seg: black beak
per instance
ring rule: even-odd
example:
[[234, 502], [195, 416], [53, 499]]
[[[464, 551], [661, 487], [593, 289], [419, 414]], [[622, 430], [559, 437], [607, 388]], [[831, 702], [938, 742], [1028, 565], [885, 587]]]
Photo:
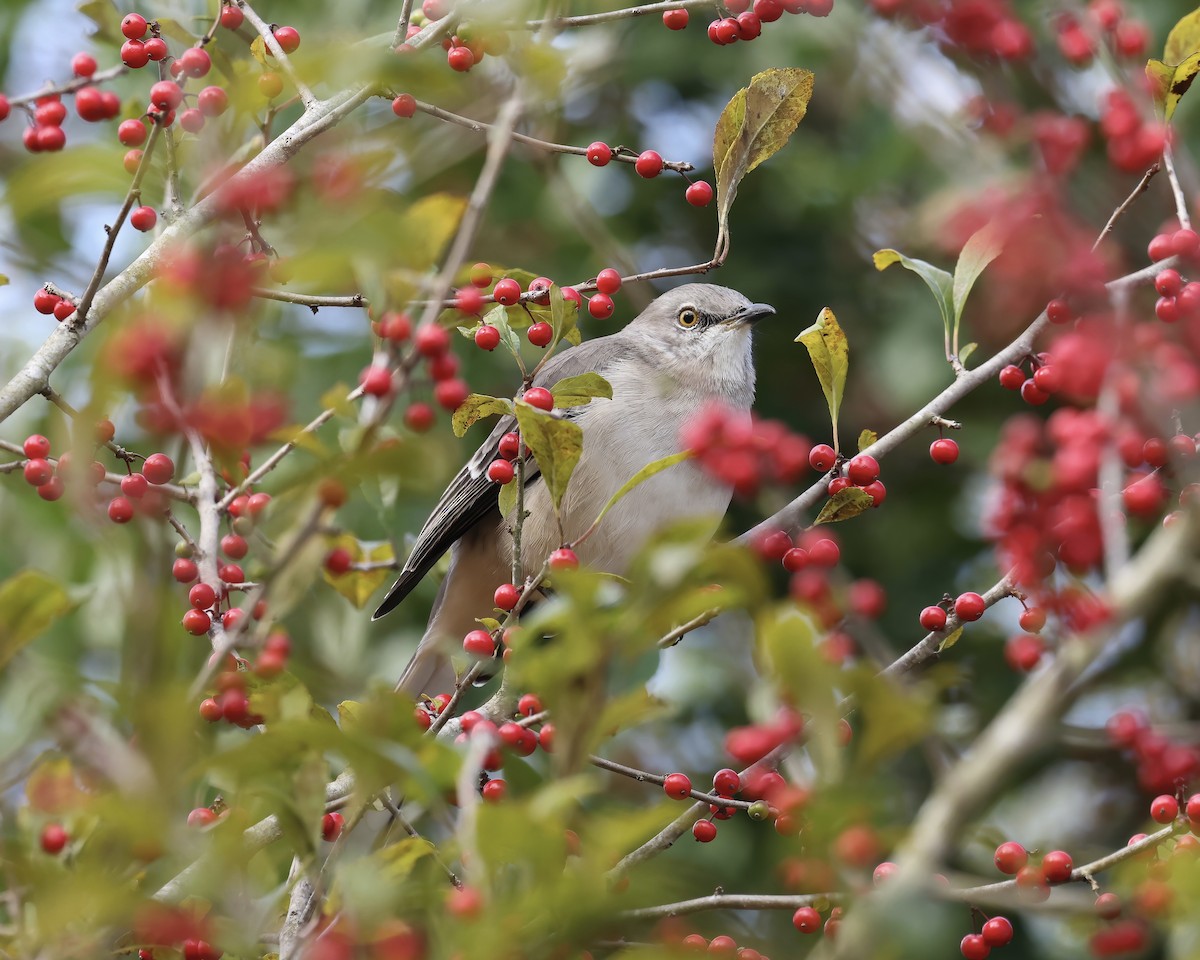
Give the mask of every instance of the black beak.
[[768, 316], [774, 315], [776, 312], [773, 306], [763, 303], [753, 303], [743, 308], [730, 316], [727, 322], [738, 324], [752, 324]]

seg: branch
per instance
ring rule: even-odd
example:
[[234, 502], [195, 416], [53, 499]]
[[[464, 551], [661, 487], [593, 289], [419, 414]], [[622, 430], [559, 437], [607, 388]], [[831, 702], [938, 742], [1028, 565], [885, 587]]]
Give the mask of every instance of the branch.
[[321, 307], [360, 308], [369, 306], [367, 299], [361, 294], [355, 294], [344, 296], [326, 296], [308, 295], [279, 290], [274, 290], [263, 288], [252, 288], [251, 294], [258, 298], [307, 306], [315, 313]]
[[41, 97], [74, 93], [87, 86], [97, 85], [125, 74], [130, 69], [121, 64], [103, 70], [97, 71], [89, 77], [77, 77], [59, 84], [48, 83], [39, 90], [32, 93], [10, 98], [10, 106], [21, 106], [32, 103]]
[[[623, 765], [599, 756], [591, 755], [588, 760], [594, 766], [629, 778], [641, 782], [648, 782], [662, 787], [666, 777]], [[691, 790], [688, 795], [704, 804], [734, 808], [747, 811], [758, 801], [738, 800], [696, 790]]]
[[321, 104], [308, 87], [299, 77], [291, 63], [289, 56], [283, 51], [270, 28], [249, 5], [242, 0], [239, 4], [246, 18], [254, 27], [262, 38], [265, 45], [282, 71], [295, 88], [306, 111], [314, 110]]
[[530, 29], [545, 27], [556, 28], [564, 28], [595, 25], [659, 13], [674, 9], [695, 9], [712, 10], [714, 0], [664, 0], [664, 2], [653, 3], [594, 14], [561, 17], [527, 21], [522, 24], [511, 23], [511, 27], [523, 26]]
[[1114, 211], [1094, 243], [1092, 248], [1093, 252], [1099, 247], [1104, 239], [1113, 229], [1116, 223], [1128, 210], [1140, 195], [1146, 191], [1151, 181], [1161, 169], [1160, 164], [1155, 162], [1146, 172], [1130, 194]]
[[1169, 141], [1164, 147], [1163, 156], [1163, 161], [1166, 168], [1174, 199], [1177, 217], [1182, 228], [1191, 230], [1191, 220], [1188, 212], [1186, 199], [1175, 168], [1173, 149]]
[[713, 608], [702, 613], [671, 630], [657, 641], [657, 646], [661, 649], [673, 647], [687, 634], [694, 630], [707, 624], [717, 617], [723, 611], [718, 608]]

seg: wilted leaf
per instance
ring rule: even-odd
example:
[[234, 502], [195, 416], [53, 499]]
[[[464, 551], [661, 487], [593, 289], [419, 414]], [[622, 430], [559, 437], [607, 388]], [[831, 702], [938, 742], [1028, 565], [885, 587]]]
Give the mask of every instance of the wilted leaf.
[[0, 670], [22, 649], [71, 609], [71, 602], [64, 588], [55, 580], [38, 570], [28, 569], [19, 572], [0, 584]]
[[628, 493], [647, 479], [671, 467], [688, 459], [692, 456], [691, 451], [682, 451], [657, 460], [643, 467], [618, 490], [612, 496], [599, 513], [592, 526], [598, 525], [605, 515]]
[[860, 432], [858, 440], [858, 450], [861, 452], [878, 441], [878, 434], [874, 431], [869, 429], [865, 429]]
[[612, 399], [613, 395], [611, 384], [597, 373], [589, 372], [580, 375], [564, 378], [551, 387], [555, 407], [560, 409], [585, 405], [595, 398]]
[[522, 440], [528, 445], [537, 461], [540, 472], [550, 494], [557, 513], [571, 475], [582, 453], [583, 435], [579, 425], [569, 420], [558, 418], [521, 401], [515, 406]]
[[744, 176], [783, 147], [805, 115], [813, 90], [813, 72], [800, 68], [775, 68], [755, 74], [747, 88], [738, 91], [726, 106], [718, 120], [714, 134], [714, 164], [719, 232], [718, 246], [727, 243], [728, 215], [740, 182]]
[[874, 264], [877, 270], [883, 271], [896, 262], [921, 277], [934, 295], [942, 318], [947, 338], [950, 336], [953, 324], [954, 310], [954, 279], [950, 273], [925, 261], [907, 257], [895, 250], [888, 248], [876, 252], [873, 257]]
[[855, 487], [850, 487], [840, 491], [829, 499], [813, 523], [814, 526], [827, 523], [839, 522], [853, 518], [871, 508], [874, 502], [872, 497], [862, 489]]
[[[335, 576], [323, 568], [324, 579], [340, 594], [345, 597], [357, 608], [363, 608], [374, 592], [395, 574], [391, 567], [384, 566], [377, 569], [366, 571], [351, 570], [341, 575]], [[369, 550], [364, 550], [363, 545], [351, 534], [342, 534], [328, 543], [328, 549], [342, 548], [347, 550], [355, 563], [370, 562], [388, 562], [396, 560], [391, 543], [383, 543]]]
[[815, 324], [796, 337], [795, 341], [803, 344], [807, 348], [828, 404], [836, 449], [837, 443], [838, 417], [848, 371], [848, 341], [832, 310], [827, 307], [821, 311]]
[[941, 653], [956, 644], [963, 634], [964, 628], [961, 626], [941, 640], [938, 647], [938, 653]]
[[963, 246], [956, 265], [953, 280], [953, 298], [954, 318], [953, 335], [956, 342], [961, 318], [967, 299], [974, 284], [983, 271], [1002, 251], [1004, 238], [999, 228], [994, 224], [989, 224], [973, 234]]
[[1183, 96], [1190, 88], [1200, 71], [1200, 52], [1189, 55], [1177, 65], [1171, 65], [1165, 62], [1152, 59], [1147, 62], [1146, 73], [1151, 82], [1152, 92], [1162, 108], [1165, 121], [1170, 121]]
[[481, 419], [498, 414], [512, 414], [513, 405], [510, 400], [479, 394], [470, 394], [455, 411], [452, 418], [452, 428], [456, 436], [461, 438], [470, 426]]

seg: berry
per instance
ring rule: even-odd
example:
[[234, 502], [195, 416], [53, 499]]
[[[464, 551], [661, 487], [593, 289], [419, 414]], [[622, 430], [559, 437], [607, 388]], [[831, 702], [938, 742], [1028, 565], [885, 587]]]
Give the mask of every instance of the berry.
[[142, 473], [150, 484], [161, 485], [168, 483], [174, 477], [174, 463], [167, 455], [160, 453], [155, 453], [146, 458], [142, 468]]
[[414, 339], [414, 343], [417, 351], [422, 357], [430, 358], [438, 356], [446, 352], [450, 345], [450, 335], [446, 329], [436, 324], [430, 323], [418, 327]]
[[478, 629], [467, 633], [463, 640], [463, 648], [466, 653], [483, 658], [492, 658], [495, 653], [495, 642], [488, 630]]
[[431, 405], [421, 402], [414, 402], [405, 410], [404, 421], [407, 427], [417, 433], [427, 432], [432, 426], [435, 418], [435, 413]]
[[596, 278], [596, 285], [599, 292], [610, 296], [614, 294], [621, 288], [622, 280], [619, 271], [612, 268], [605, 268], [599, 272]]
[[209, 631], [211, 624], [211, 619], [208, 614], [203, 611], [196, 609], [190, 609], [183, 615], [182, 624], [185, 630], [189, 633], [195, 636], [201, 636]]
[[174, 561], [172, 567], [172, 576], [177, 582], [184, 583], [190, 583], [196, 580], [199, 574], [198, 568], [196, 564], [193, 560], [186, 558], [179, 558]]
[[759, 17], [753, 11], [744, 11], [735, 17], [739, 39], [747, 41], [755, 39], [761, 35], [762, 23]]
[[717, 832], [717, 828], [715, 824], [707, 820], [700, 820], [693, 824], [692, 833], [696, 841], [703, 843], [708, 843], [715, 839]]
[[490, 464], [487, 470], [487, 477], [493, 482], [502, 485], [507, 484], [513, 480], [514, 476], [514, 468], [510, 461], [502, 459], [497, 459]]
[[325, 570], [333, 576], [341, 576], [349, 571], [353, 562], [353, 558], [347, 549], [339, 547], [330, 551], [326, 556], [324, 562]]
[[1200, 249], [1200, 235], [1190, 229], [1180, 229], [1171, 236], [1171, 245], [1174, 255], [1185, 258], [1193, 257]]
[[220, 24], [224, 29], [234, 30], [238, 29], [242, 24], [244, 20], [244, 14], [240, 8], [233, 4], [222, 6], [220, 16]]
[[63, 299], [58, 302], [54, 308], [53, 314], [57, 320], [64, 321], [75, 312], [76, 308], [74, 304], [69, 300]]
[[990, 953], [991, 948], [981, 934], [968, 934], [961, 939], [960, 946], [960, 952], [966, 960], [986, 960]]
[[606, 166], [610, 162], [612, 155], [612, 151], [610, 147], [603, 142], [597, 141], [590, 144], [586, 151], [586, 158], [591, 165], [598, 167]]
[[959, 620], [966, 622], [970, 622], [978, 620], [982, 617], [986, 609], [986, 604], [983, 598], [978, 593], [968, 592], [959, 596], [954, 603], [954, 611]]
[[940, 631], [945, 628], [947, 620], [947, 613], [945, 609], [939, 606], [928, 606], [922, 610], [919, 619], [920, 624], [922, 628], [930, 632]]
[[147, 20], [142, 16], [135, 13], [130, 13], [123, 18], [120, 25], [121, 33], [130, 40], [137, 40], [141, 38], [145, 35], [147, 28]]
[[1024, 373], [1019, 366], [1009, 364], [1000, 371], [999, 378], [1000, 385], [1006, 389], [1017, 391], [1021, 390], [1026, 378]]
[[817, 444], [810, 450], [809, 461], [812, 468], [820, 472], [825, 472], [832, 469], [838, 458], [833, 448], [826, 444]]
[[668, 29], [677, 31], [685, 29], [689, 22], [689, 11], [686, 9], [674, 9], [663, 12], [663, 23]]
[[1039, 636], [1028, 634], [1018, 634], [1011, 637], [1006, 641], [1004, 649], [1005, 660], [1012, 669], [1019, 672], [1029, 672], [1037, 665], [1045, 651], [1045, 647]]
[[222, 718], [222, 710], [216, 699], [210, 697], [201, 701], [198, 709], [201, 718], [210, 723], [214, 723], [218, 721]]
[[[160, 37], [151, 37], [143, 41], [143, 48], [148, 59], [155, 62], [163, 61], [168, 55], [169, 49], [165, 40]], [[181, 67], [178, 63], [172, 64], [172, 76], [176, 76], [183, 71]]]
[[590, 297], [588, 301], [588, 312], [594, 318], [603, 320], [612, 316], [615, 308], [611, 297], [603, 293], [597, 293]]
[[1043, 609], [1036, 607], [1031, 607], [1023, 610], [1019, 618], [1019, 625], [1022, 630], [1031, 633], [1037, 633], [1044, 627], [1046, 620], [1046, 615]]
[[1176, 798], [1170, 795], [1160, 795], [1153, 800], [1150, 806], [1150, 814], [1153, 820], [1161, 824], [1168, 824], [1175, 820], [1179, 812], [1179, 806]]
[[33, 458], [26, 461], [23, 467], [24, 480], [30, 485], [39, 488], [48, 483], [53, 477], [54, 469], [47, 459], [40, 458]]
[[530, 387], [523, 395], [521, 399], [529, 405], [541, 410], [548, 411], [552, 409], [554, 404], [552, 392], [545, 388], [539, 387]]
[[411, 118], [415, 114], [417, 107], [415, 98], [409, 94], [400, 94], [392, 102], [392, 110], [395, 115], [400, 118]]
[[458, 289], [454, 301], [454, 305], [457, 310], [469, 315], [476, 315], [480, 313], [484, 306], [483, 294], [474, 285]]
[[35, 310], [40, 313], [47, 315], [52, 314], [55, 308], [62, 298], [57, 295], [52, 293], [44, 288], [40, 288], [35, 294], [33, 298], [33, 305]]
[[548, 559], [550, 568], [554, 570], [573, 569], [579, 567], [579, 561], [575, 551], [569, 548], [563, 547], [552, 552]]
[[323, 814], [321, 827], [322, 837], [326, 842], [332, 842], [338, 839], [342, 832], [345, 822], [344, 817], [341, 813], [335, 812]]
[[465, 46], [454, 46], [447, 52], [447, 62], [452, 69], [458, 72], [465, 72], [470, 70], [474, 66], [475, 58], [471, 50]]
[[201, 78], [208, 74], [212, 66], [211, 58], [205, 50], [199, 47], [190, 47], [180, 55], [178, 62], [184, 74], [191, 78]]
[[708, 205], [712, 201], [714, 193], [710, 184], [705, 181], [698, 181], [689, 185], [685, 192], [685, 198], [688, 203], [697, 207], [703, 207]]
[[179, 117], [179, 122], [182, 129], [189, 133], [199, 133], [203, 128], [206, 121], [203, 113], [197, 108], [190, 108], [183, 111]]
[[51, 448], [50, 441], [43, 435], [34, 434], [29, 436], [24, 440], [22, 449], [27, 458], [44, 458], [48, 457]]
[[665, 777], [663, 785], [664, 791], [668, 797], [677, 800], [683, 800], [689, 798], [692, 788], [691, 780], [684, 773], [672, 773]]
[[553, 327], [548, 323], [544, 321], [538, 321], [530, 326], [526, 333], [527, 338], [531, 344], [540, 347], [545, 347], [553, 340], [554, 334]]
[[1182, 277], [1177, 270], [1168, 268], [1163, 270], [1155, 277], [1154, 286], [1159, 295], [1165, 297], [1173, 297], [1181, 291], [1184, 285]]
[[85, 52], [77, 53], [72, 59], [71, 64], [72, 71], [76, 77], [91, 77], [95, 72], [97, 68], [97, 62], [94, 57]]
[[268, 71], [261, 74], [257, 80], [257, 84], [260, 94], [265, 98], [269, 100], [277, 96], [282, 92], [283, 86], [282, 78], [276, 73]]
[[218, 818], [217, 814], [210, 807], [198, 807], [190, 811], [186, 820], [188, 827], [201, 828], [216, 822]]
[[519, 282], [510, 278], [505, 278], [496, 283], [493, 293], [496, 302], [506, 306], [510, 306], [518, 303], [522, 290]]
[[1020, 844], [1013, 841], [1007, 841], [997, 848], [994, 855], [994, 863], [1001, 872], [1008, 875], [1014, 875], [1027, 864], [1028, 856], [1026, 851]]
[[275, 29], [273, 33], [275, 39], [284, 53], [289, 54], [294, 53], [299, 46], [301, 38], [299, 33], [294, 27], [288, 26], [282, 26]]
[[959, 453], [958, 445], [953, 439], [941, 438], [932, 443], [930, 449], [930, 456], [934, 462], [943, 465], [953, 464], [957, 460]]
[[59, 854], [65, 847], [69, 839], [66, 831], [60, 824], [52, 823], [47, 825], [43, 828], [40, 838], [40, 844], [43, 851], [52, 856]]
[[663, 168], [663, 160], [660, 154], [652, 150], [648, 150], [640, 153], [635, 162], [635, 169], [639, 176], [648, 179], [654, 178], [660, 174]]
[[519, 435], [515, 432], [510, 432], [502, 435], [498, 443], [498, 451], [501, 456], [509, 460], [513, 460], [518, 456], [520, 449], [520, 442]]
[[1046, 883], [1055, 884], [1063, 883], [1070, 880], [1073, 866], [1072, 859], [1066, 852], [1058, 850], [1047, 853], [1043, 858], [1041, 866], [1041, 873]]
[[483, 785], [481, 792], [482, 799], [486, 802], [493, 804], [497, 804], [503, 800], [507, 790], [506, 781], [501, 779], [492, 779]]
[[237, 534], [230, 534], [222, 538], [220, 542], [220, 549], [227, 556], [235, 560], [244, 558], [248, 551], [248, 543], [243, 537]]
[[470, 390], [462, 380], [456, 379], [448, 379], [437, 383], [434, 389], [435, 400], [444, 409], [450, 412], [457, 410], [470, 394]]
[[809, 559], [807, 550], [800, 548], [791, 548], [786, 552], [782, 558], [782, 566], [789, 572], [793, 573], [803, 568], [808, 565]]
[[151, 88], [149, 97], [151, 105], [164, 112], [173, 110], [179, 106], [182, 101], [182, 90], [178, 84], [172, 81], [161, 81], [154, 84]]
[[145, 232], [153, 229], [157, 221], [157, 214], [153, 207], [144, 205], [134, 209], [129, 215], [129, 222], [132, 227], [138, 231]]
[[203, 610], [211, 608], [216, 601], [216, 591], [211, 585], [204, 583], [197, 583], [190, 588], [188, 596], [189, 602], [194, 609]]
[[1122, 904], [1119, 897], [1113, 893], [1102, 893], [1096, 899], [1094, 903], [1094, 911], [1100, 918], [1109, 920], [1114, 919], [1120, 915], [1122, 908]]
[[796, 929], [803, 933], [814, 933], [821, 929], [821, 918], [819, 912], [813, 907], [804, 906], [797, 909], [793, 915], [792, 922]]
[[130, 521], [133, 517], [133, 507], [129, 500], [122, 496], [112, 498], [108, 506], [107, 511], [110, 520], [116, 523], [124, 524]]
[[513, 584], [503, 584], [497, 588], [494, 594], [494, 605], [504, 611], [511, 611], [516, 605], [520, 598], [521, 592], [521, 588]]
[[522, 715], [528, 717], [540, 713], [543, 707], [541, 702], [537, 695], [529, 693], [522, 696], [518, 702], [518, 712]]
[[361, 372], [359, 381], [365, 394], [379, 397], [388, 395], [392, 388], [392, 373], [387, 367], [373, 365], [366, 368]]
[[863, 487], [877, 480], [879, 476], [879, 465], [875, 458], [864, 454], [860, 454], [851, 459], [847, 466], [847, 476], [853, 485]]
[[837, 566], [840, 559], [840, 549], [837, 543], [831, 539], [825, 539], [818, 540], [808, 547], [808, 561], [815, 566], [830, 568]]
[[474, 339], [476, 346], [486, 351], [492, 351], [499, 345], [501, 337], [500, 332], [496, 327], [488, 324], [484, 324], [477, 328], [474, 334]]

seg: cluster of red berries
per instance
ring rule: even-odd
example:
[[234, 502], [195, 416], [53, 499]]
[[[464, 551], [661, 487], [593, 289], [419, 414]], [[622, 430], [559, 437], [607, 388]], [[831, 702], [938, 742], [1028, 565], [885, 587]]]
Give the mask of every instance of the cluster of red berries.
[[[661, 155], [655, 150], [646, 150], [637, 154], [634, 162], [635, 172], [644, 179], [653, 179], [663, 171], [665, 163]], [[707, 206], [713, 198], [713, 187], [707, 182], [702, 180], [693, 182], [689, 180], [689, 185], [685, 191], [685, 198], [689, 204], [699, 207]], [[590, 164], [597, 167], [603, 167], [610, 163], [615, 154], [615, 150], [603, 141], [594, 141], [586, 148], [585, 155]], [[687, 10], [673, 12], [682, 13], [686, 18]], [[632, 151], [628, 151], [627, 156], [636, 156]]]
[[827, 493], [831, 497], [851, 487], [860, 488], [871, 497], [873, 507], [880, 507], [886, 498], [886, 489], [880, 478], [880, 466], [875, 458], [867, 454], [860, 454], [848, 459], [843, 459], [828, 444], [819, 444], [811, 448], [809, 458], [810, 466], [819, 472], [835, 472], [828, 484]]
[[998, 846], [994, 855], [994, 863], [1000, 872], [1015, 877], [1019, 894], [1027, 902], [1041, 902], [1049, 897], [1049, 887], [1067, 882], [1072, 878], [1073, 862], [1071, 856], [1064, 851], [1058, 850], [1047, 852], [1036, 865], [1031, 863], [1028, 851], [1020, 844], [1014, 841], [1006, 841]]
[[[763, 24], [779, 20], [784, 13], [797, 14], [805, 13], [819, 17], [825, 17], [831, 14], [834, 4], [832, 0], [749, 0], [736, 0], [725, 4], [728, 16], [711, 21], [707, 29], [709, 40], [718, 45], [729, 45], [739, 40], [752, 41], [761, 35]], [[669, 29], [675, 31], [686, 29], [690, 19], [688, 9], [671, 9], [663, 12], [663, 23]]]
[[[392, 350], [410, 341], [414, 355], [424, 359], [433, 387], [434, 399], [439, 406], [450, 412], [456, 410], [470, 393], [469, 387], [459, 376], [459, 360], [451, 350], [451, 337], [449, 331], [435, 322], [421, 325], [414, 330], [411, 319], [405, 313], [389, 311], [372, 324], [373, 331]], [[359, 382], [365, 394], [378, 397], [390, 396], [395, 388], [392, 369], [389, 365], [372, 364], [361, 372]], [[428, 430], [434, 419], [434, 409], [425, 403], [415, 402], [410, 404], [405, 413], [405, 424], [418, 433]]]
[[[199, 706], [199, 713], [202, 719], [210, 723], [221, 721], [246, 729], [263, 723], [265, 717], [252, 711], [248, 686], [249, 676], [248, 672], [239, 668], [236, 658], [231, 655], [227, 659], [226, 667], [215, 678], [215, 695], [204, 699]], [[279, 632], [272, 634], [264, 646], [261, 656], [267, 656], [280, 662], [280, 671], [290, 651], [290, 641], [285, 633]]]
[[681, 937], [677, 936], [664, 938], [673, 943], [677, 941], [679, 946], [688, 953], [703, 953], [732, 960], [768, 960], [770, 959], [754, 948], [743, 946], [739, 947], [737, 942], [733, 937], [726, 935], [714, 936], [711, 940], [698, 933], [691, 933]]
[[960, 943], [960, 953], [967, 960], [986, 960], [993, 948], [1002, 947], [1010, 943], [1014, 934], [1013, 926], [1007, 918], [1002, 916], [994, 916], [985, 922], [979, 932], [966, 935]]
[[1087, 66], [1098, 52], [1097, 40], [1106, 43], [1115, 56], [1126, 58], [1143, 58], [1149, 46], [1150, 31], [1146, 23], [1127, 16], [1119, 0], [1090, 0], [1084, 19], [1068, 14], [1063, 14], [1055, 19], [1056, 40], [1059, 51], [1068, 62], [1078, 66]]
[[968, 3], [948, 2], [944, 0], [870, 0], [870, 6], [878, 15], [890, 18], [903, 18], [919, 24], [937, 27], [937, 34], [947, 48], [961, 50], [973, 57], [1015, 60], [1027, 58], [1033, 53], [1034, 45], [1032, 33], [1017, 17], [1007, 0], [974, 0]]
[[1156, 161], [1169, 141], [1170, 128], [1161, 121], [1144, 119], [1143, 113], [1126, 90], [1116, 89], [1107, 94], [1100, 122], [1100, 129], [1107, 142], [1107, 154], [1110, 162], [1117, 170], [1127, 173], [1140, 173]]
[[[1183, 743], [1173, 742], [1167, 735], [1153, 727], [1145, 716], [1135, 711], [1120, 711], [1111, 716], [1106, 725], [1106, 732], [1110, 741], [1117, 749], [1127, 752], [1136, 765], [1137, 781], [1141, 789], [1148, 793], [1173, 793], [1178, 785], [1196, 781], [1200, 776], [1200, 748]], [[1200, 800], [1193, 796], [1186, 805], [1186, 812], [1195, 833], [1200, 821]], [[1154, 815], [1156, 822], [1171, 822], [1179, 811], [1176, 805], [1176, 810], [1163, 821]]]
[[1077, 167], [1090, 140], [1090, 127], [1086, 120], [1077, 116], [1070, 116], [1051, 111], [1041, 111], [1032, 117], [1032, 138], [1046, 171], [1052, 175], [1059, 176], [1069, 173]]
[[681, 431], [681, 445], [695, 456], [701, 468], [734, 490], [738, 496], [753, 496], [765, 485], [792, 485], [806, 472], [811, 446], [807, 438], [791, 431], [780, 421], [759, 419], [751, 414], [713, 403], [703, 408], [685, 424]]
[[[244, 589], [246, 577], [242, 567], [237, 561], [245, 557], [249, 549], [246, 537], [253, 530], [258, 518], [272, 498], [267, 493], [241, 494], [229, 504], [232, 532], [220, 539], [220, 548], [226, 559], [218, 568], [219, 584], [199, 582], [199, 567], [192, 557], [192, 547], [181, 541], [176, 547], [177, 559], [173, 564], [172, 575], [181, 584], [191, 584], [188, 595], [189, 607], [180, 622], [186, 631], [195, 636], [204, 636], [215, 622], [220, 622], [226, 632], [235, 630], [247, 614], [241, 607], [230, 606], [222, 612], [222, 606], [228, 603], [231, 589]], [[265, 601], [259, 601], [250, 612], [254, 620], [261, 620], [266, 614]]]
[[73, 300], [54, 293], [45, 287], [41, 287], [35, 293], [33, 299], [33, 306], [36, 311], [44, 315], [52, 315], [60, 322], [65, 320], [76, 312], [76, 304]]

